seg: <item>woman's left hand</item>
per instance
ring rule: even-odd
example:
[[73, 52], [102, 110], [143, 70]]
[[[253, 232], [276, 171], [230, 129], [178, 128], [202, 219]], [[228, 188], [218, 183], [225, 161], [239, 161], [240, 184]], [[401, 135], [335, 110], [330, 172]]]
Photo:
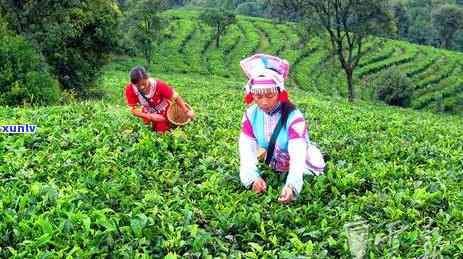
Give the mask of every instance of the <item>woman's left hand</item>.
[[293, 190], [287, 186], [285, 186], [282, 191], [278, 199], [279, 202], [286, 204], [292, 201], [294, 196]]

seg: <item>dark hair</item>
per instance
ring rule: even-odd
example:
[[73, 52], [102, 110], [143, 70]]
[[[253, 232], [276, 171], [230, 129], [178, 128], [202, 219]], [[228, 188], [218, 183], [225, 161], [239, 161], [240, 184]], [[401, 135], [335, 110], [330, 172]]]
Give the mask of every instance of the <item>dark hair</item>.
[[296, 109], [296, 107], [292, 102], [288, 100], [289, 101], [282, 102], [281, 105], [281, 113], [282, 113], [281, 117], [283, 125], [285, 128], [287, 120], [290, 113]]
[[[281, 104], [281, 117], [283, 125], [285, 128], [289, 114], [296, 109], [296, 106], [289, 100], [285, 101], [282, 101]], [[280, 88], [278, 88], [278, 92], [280, 95]]]
[[143, 67], [139, 66], [135, 66], [137, 67], [132, 68], [129, 74], [130, 79], [133, 84], [137, 85], [140, 81], [144, 79], [148, 79], [148, 75], [146, 71]]

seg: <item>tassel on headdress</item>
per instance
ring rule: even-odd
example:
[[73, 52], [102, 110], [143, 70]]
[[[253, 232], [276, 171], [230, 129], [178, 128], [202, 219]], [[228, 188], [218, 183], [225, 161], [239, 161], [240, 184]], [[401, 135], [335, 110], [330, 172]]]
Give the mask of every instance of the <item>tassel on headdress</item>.
[[284, 90], [280, 92], [278, 98], [280, 102], [288, 102], [288, 92], [285, 90]]
[[253, 98], [252, 93], [249, 93], [245, 95], [244, 100], [245, 104], [249, 105], [250, 104], [253, 102]]

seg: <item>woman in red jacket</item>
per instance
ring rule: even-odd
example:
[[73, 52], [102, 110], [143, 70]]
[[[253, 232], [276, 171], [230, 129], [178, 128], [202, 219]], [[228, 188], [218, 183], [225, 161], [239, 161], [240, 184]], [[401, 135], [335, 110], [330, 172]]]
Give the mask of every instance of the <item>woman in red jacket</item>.
[[[137, 66], [130, 71], [129, 75], [131, 83], [128, 84], [125, 89], [125, 95], [127, 103], [131, 111], [134, 115], [143, 119], [146, 124], [152, 123], [152, 130], [158, 132], [166, 132], [171, 127], [166, 114], [171, 102], [176, 102], [189, 118], [193, 118], [195, 116], [194, 112], [188, 109], [183, 100], [168, 84], [161, 80], [157, 80], [149, 77], [144, 68]], [[142, 107], [141, 111], [137, 109], [137, 105]]]

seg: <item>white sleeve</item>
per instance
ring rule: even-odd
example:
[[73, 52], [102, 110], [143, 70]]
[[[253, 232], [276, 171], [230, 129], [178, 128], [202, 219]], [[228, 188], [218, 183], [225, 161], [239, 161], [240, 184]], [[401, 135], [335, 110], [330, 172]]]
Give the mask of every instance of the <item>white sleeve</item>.
[[260, 177], [257, 167], [257, 144], [256, 140], [250, 137], [241, 132], [239, 142], [240, 164], [240, 179], [243, 185], [248, 189], [256, 179]]
[[305, 168], [305, 164], [307, 149], [307, 143], [305, 139], [301, 138], [296, 138], [298, 139], [293, 139], [289, 141], [288, 146], [288, 151], [290, 159], [289, 171], [286, 182], [285, 187], [291, 187], [295, 193], [296, 197], [302, 189], [303, 183], [303, 175]]

